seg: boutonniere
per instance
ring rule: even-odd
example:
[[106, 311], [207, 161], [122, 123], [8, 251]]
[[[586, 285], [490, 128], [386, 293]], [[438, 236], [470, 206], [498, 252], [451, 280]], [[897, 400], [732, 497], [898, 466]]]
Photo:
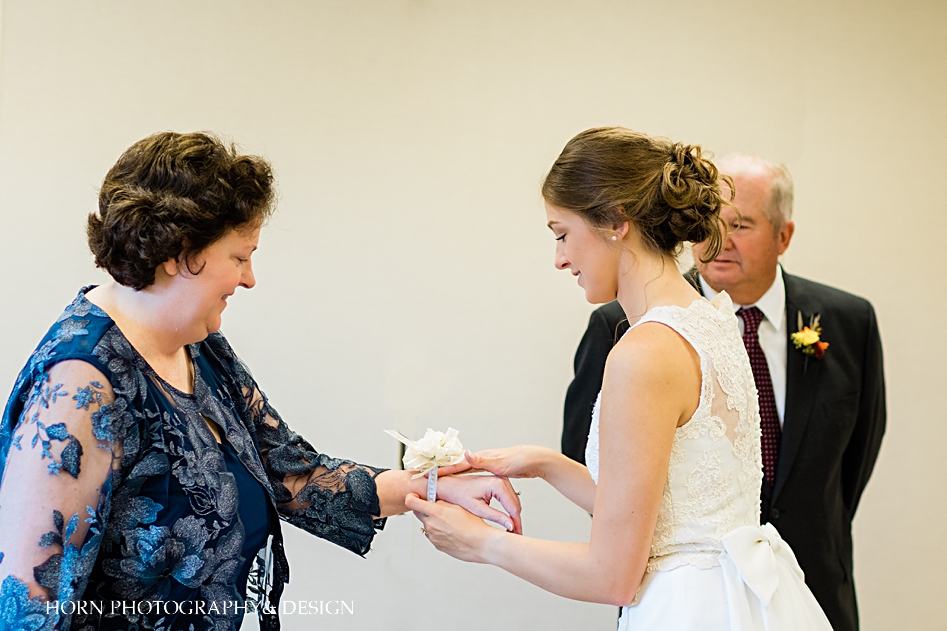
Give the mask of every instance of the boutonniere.
[[809, 357], [813, 356], [818, 360], [822, 359], [829, 344], [821, 340], [822, 329], [820, 325], [820, 314], [815, 314], [809, 318], [809, 325], [804, 325], [801, 310], [797, 314], [797, 331], [791, 334], [791, 339], [796, 349], [806, 355], [806, 365], [807, 367]]

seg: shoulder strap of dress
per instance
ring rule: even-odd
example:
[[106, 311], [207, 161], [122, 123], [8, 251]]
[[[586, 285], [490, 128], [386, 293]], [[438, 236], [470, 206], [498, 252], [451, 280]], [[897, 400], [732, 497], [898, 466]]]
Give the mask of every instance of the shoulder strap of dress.
[[630, 328], [634, 328], [648, 322], [662, 323], [672, 329], [682, 337], [703, 357], [707, 354], [707, 344], [702, 341], [701, 337], [698, 307], [692, 306], [686, 309], [673, 306], [662, 306], [651, 309], [637, 322]]
[[680, 333], [684, 325], [684, 321], [690, 311], [676, 307], [666, 306], [660, 306], [651, 309], [638, 321], [629, 328], [633, 329], [648, 322], [655, 322], [662, 323]]

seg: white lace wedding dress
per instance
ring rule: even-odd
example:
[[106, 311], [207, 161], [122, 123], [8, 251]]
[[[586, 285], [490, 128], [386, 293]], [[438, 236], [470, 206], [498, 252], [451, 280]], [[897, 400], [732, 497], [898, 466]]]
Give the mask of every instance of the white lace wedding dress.
[[[650, 309], [638, 323], [657, 322], [674, 329], [698, 352], [703, 382], [698, 406], [692, 418], [676, 430], [665, 486], [645, 577], [632, 604], [623, 608], [618, 630], [732, 631], [756, 629], [770, 631], [832, 630], [828, 621], [806, 584], [792, 551], [772, 525], [759, 526], [762, 467], [760, 447], [760, 421], [755, 384], [729, 296], [721, 292], [711, 304], [700, 298], [687, 307], [665, 306]], [[585, 459], [593, 479], [598, 483], [600, 394], [594, 410]]]

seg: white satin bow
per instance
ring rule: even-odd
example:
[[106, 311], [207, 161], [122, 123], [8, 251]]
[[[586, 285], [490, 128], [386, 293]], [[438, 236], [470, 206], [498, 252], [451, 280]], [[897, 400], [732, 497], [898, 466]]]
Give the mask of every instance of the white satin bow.
[[737, 569], [743, 581], [764, 604], [768, 606], [779, 583], [778, 561], [783, 561], [801, 580], [805, 577], [790, 547], [782, 538], [774, 526], [768, 523], [762, 526], [743, 526], [732, 531], [722, 538], [723, 545]]

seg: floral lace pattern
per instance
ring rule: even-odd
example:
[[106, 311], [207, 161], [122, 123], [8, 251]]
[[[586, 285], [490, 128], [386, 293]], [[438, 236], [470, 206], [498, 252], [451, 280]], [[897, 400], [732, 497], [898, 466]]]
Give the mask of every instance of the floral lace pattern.
[[[188, 619], [194, 629], [232, 630], [243, 616], [234, 603], [259, 612], [262, 629], [278, 629], [277, 606], [288, 572], [278, 520], [270, 519], [269, 546], [245, 550], [245, 530], [237, 510], [240, 493], [206, 421], [215, 422], [249, 474], [265, 489], [273, 513], [301, 528], [364, 556], [377, 528], [383, 528], [374, 479], [382, 470], [322, 455], [283, 422], [225, 340], [219, 333], [188, 347], [195, 374], [193, 394], [180, 393], [156, 375], [106, 314], [85, 298], [85, 287], [52, 327], [19, 376], [0, 423], [0, 574], [0, 628], [34, 630], [111, 628], [160, 629], [178, 628], [164, 613], [109, 614], [108, 602], [201, 600], [207, 607], [206, 615]], [[251, 564], [247, 604], [236, 586], [237, 573]], [[16, 485], [25, 478], [39, 501], [32, 503]], [[80, 601], [106, 602], [104, 612], [80, 606]], [[46, 504], [56, 507], [44, 517], [35, 507]], [[37, 461], [46, 468], [37, 474]]]
[[[685, 564], [706, 568], [718, 565], [717, 557], [723, 550], [721, 537], [739, 526], [759, 524], [762, 469], [758, 405], [755, 384], [729, 297], [724, 291], [710, 303], [701, 298], [686, 308], [667, 306], [652, 308], [633, 328], [647, 322], [658, 322], [676, 330], [696, 351], [700, 359], [702, 378], [700, 401], [692, 418], [676, 430], [672, 445], [670, 463], [646, 571], [670, 570]], [[599, 472], [599, 437], [600, 395], [595, 405], [586, 453], [587, 467], [597, 483]]]

